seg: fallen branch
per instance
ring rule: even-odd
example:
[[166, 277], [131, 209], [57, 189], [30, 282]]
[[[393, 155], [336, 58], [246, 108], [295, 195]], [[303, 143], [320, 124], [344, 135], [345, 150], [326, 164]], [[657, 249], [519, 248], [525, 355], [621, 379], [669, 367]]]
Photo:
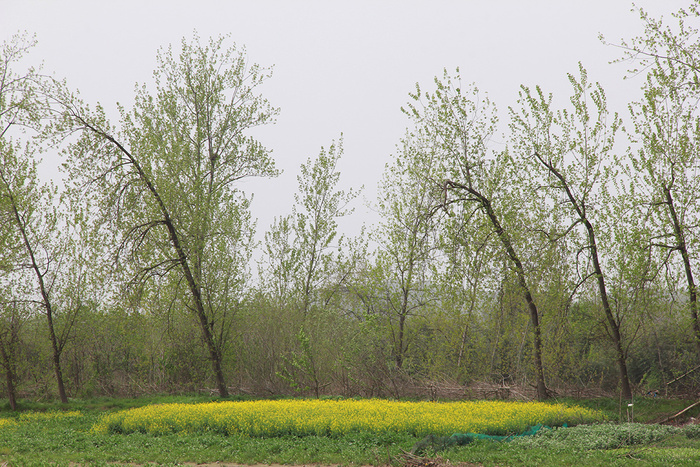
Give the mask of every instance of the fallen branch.
[[671, 416], [664, 420], [659, 423], [662, 424], [667, 423], [681, 415], [693, 408], [699, 405], [700, 405], [700, 400], [696, 402], [687, 407], [676, 414], [672, 416]]
[[676, 382], [693, 372], [699, 369], [700, 369], [700, 366], [698, 366], [690, 370], [671, 381], [667, 383], [667, 386], [671, 385], [671, 384]]

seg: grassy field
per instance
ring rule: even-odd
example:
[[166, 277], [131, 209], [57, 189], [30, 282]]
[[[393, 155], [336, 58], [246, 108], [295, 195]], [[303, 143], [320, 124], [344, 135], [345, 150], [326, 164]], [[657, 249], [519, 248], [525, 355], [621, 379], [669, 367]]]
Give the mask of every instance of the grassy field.
[[[207, 464], [269, 464], [426, 465], [427, 459], [436, 464], [442, 463], [476, 465], [700, 465], [700, 426], [670, 427], [641, 423], [615, 423], [627, 420], [627, 408], [622, 412], [617, 401], [606, 399], [575, 401], [579, 405], [601, 411], [609, 422], [541, 431], [537, 435], [516, 438], [507, 442], [477, 440], [462, 446], [445, 443], [445, 438], [426, 439], [423, 434], [386, 430], [354, 430], [333, 435], [298, 435], [290, 432], [273, 436], [254, 436], [233, 432], [225, 434], [212, 430], [185, 430], [156, 434], [140, 429], [119, 433], [109, 430], [95, 429], [108, 417], [113, 417], [125, 409], [163, 404], [207, 403], [213, 399], [196, 396], [188, 396], [134, 399], [74, 401], [67, 405], [53, 404], [24, 404], [17, 414], [4, 409], [0, 415], [0, 462], [10, 465], [70, 465], [145, 464], [174, 465], [186, 463]], [[646, 399], [635, 401], [635, 421], [647, 422], [660, 419], [689, 405], [689, 401]], [[418, 444], [422, 449], [410, 454]], [[697, 416], [697, 410], [689, 415]]]

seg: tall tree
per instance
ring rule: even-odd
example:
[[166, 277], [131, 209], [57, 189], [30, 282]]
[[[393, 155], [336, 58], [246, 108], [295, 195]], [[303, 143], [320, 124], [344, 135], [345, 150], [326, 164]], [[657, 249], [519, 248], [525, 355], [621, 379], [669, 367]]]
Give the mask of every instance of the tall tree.
[[300, 293], [302, 308], [305, 314], [318, 299], [317, 295], [324, 279], [332, 274], [333, 255], [329, 251], [334, 248], [339, 251], [342, 247], [343, 237], [338, 235], [338, 219], [350, 214], [352, 210], [348, 207], [351, 201], [358, 196], [358, 192], [351, 189], [347, 191], [338, 189], [339, 176], [338, 163], [343, 153], [343, 140], [341, 135], [340, 141], [332, 143], [328, 149], [322, 148], [314, 160], [308, 159], [306, 163], [301, 165], [301, 173], [298, 177], [298, 192], [295, 196], [295, 206], [293, 214], [298, 274], [298, 282], [297, 289]]
[[144, 86], [138, 90], [133, 109], [121, 109], [121, 123], [119, 131], [109, 123], [101, 106], [92, 110], [65, 90], [54, 96], [61, 110], [63, 131], [80, 132], [80, 138], [69, 150], [67, 165], [70, 174], [93, 191], [102, 214], [101, 225], [113, 229], [119, 244], [119, 258], [126, 257], [136, 272], [135, 279], [140, 282], [150, 277], [169, 276], [186, 292], [180, 295], [197, 322], [210, 359], [219, 394], [223, 397], [229, 395], [221, 362], [235, 302], [228, 302], [228, 288], [241, 282], [250, 250], [253, 225], [249, 213], [250, 200], [235, 184], [243, 178], [254, 176], [275, 176], [277, 172], [268, 150], [249, 134], [250, 129], [272, 123], [278, 111], [257, 93], [257, 88], [270, 76], [267, 70], [248, 63], [244, 50], [223, 47], [225, 38], [210, 39], [204, 46], [196, 36], [190, 43], [183, 38], [179, 55], [174, 55], [171, 48], [159, 51], [153, 94]]
[[408, 320], [427, 305], [429, 301], [438, 299], [428, 289], [430, 285], [430, 271], [437, 238], [439, 217], [432, 212], [436, 204], [433, 175], [435, 176], [433, 167], [435, 155], [429, 146], [424, 148], [420, 139], [409, 133], [404, 139], [391, 165], [387, 166], [381, 182], [377, 210], [382, 219], [375, 233], [375, 241], [378, 245], [377, 264], [382, 278], [381, 293], [391, 336], [393, 358], [397, 368], [402, 368], [409, 345], [407, 330]]
[[294, 247], [293, 226], [293, 215], [285, 215], [274, 219], [273, 223], [265, 234], [263, 245], [263, 259], [260, 264], [258, 274], [261, 286], [275, 304], [281, 307], [288, 303], [294, 293], [295, 279], [298, 275], [298, 262], [297, 258], [298, 252]]
[[360, 193], [355, 190], [342, 190], [338, 188], [340, 177], [338, 165], [343, 153], [342, 134], [340, 140], [332, 142], [328, 149], [322, 148], [316, 158], [309, 158], [300, 167], [300, 173], [297, 177], [298, 191], [294, 196], [295, 202], [291, 214], [277, 218], [265, 236], [265, 263], [261, 269], [263, 287], [277, 299], [287, 302], [296, 301], [305, 316], [319, 302], [319, 292], [331, 284], [331, 278], [345, 239], [338, 231], [338, 220], [352, 213], [349, 205]]
[[591, 273], [596, 281], [608, 331], [614, 344], [619, 372], [620, 387], [623, 397], [630, 400], [632, 396], [628, 375], [625, 349], [621, 331], [621, 317], [614, 312], [609, 299], [608, 286], [602, 264], [601, 237], [605, 236], [604, 222], [606, 218], [605, 207], [612, 205], [608, 189], [616, 176], [615, 167], [610, 163], [616, 134], [622, 124], [617, 114], [610, 116], [607, 108], [605, 94], [600, 84], [594, 85], [588, 81], [586, 70], [580, 65], [578, 78], [570, 74], [569, 80], [573, 88], [571, 100], [572, 108], [556, 111], [552, 105], [552, 95], [546, 96], [538, 86], [534, 94], [529, 88], [522, 86], [519, 101], [521, 108], [517, 110], [511, 109], [511, 126], [515, 139], [519, 140], [519, 150], [523, 158], [532, 160], [535, 165], [542, 168], [547, 176], [547, 188], [552, 191], [553, 207], [560, 203], [567, 208], [572, 224], [562, 235], [567, 234], [576, 228], [583, 228], [585, 241], [583, 248], [588, 254], [592, 269]]
[[54, 261], [60, 262], [56, 239], [51, 237], [58, 233], [58, 219], [51, 201], [56, 198], [54, 189], [38, 181], [36, 160], [16, 157], [9, 151], [4, 151], [0, 165], [0, 194], [9, 208], [12, 225], [17, 230], [17, 237], [23, 247], [22, 256], [36, 281], [39, 297], [38, 301], [44, 310], [52, 351], [52, 360], [60, 398], [63, 403], [68, 403], [61, 367], [61, 355], [68, 335], [58, 335], [56, 321], [56, 308], [52, 292], [57, 273]]
[[630, 156], [631, 162], [627, 175], [638, 182], [634, 193], [639, 205], [647, 210], [647, 222], [652, 230], [647, 246], [660, 248], [666, 252], [668, 261], [672, 260], [671, 255], [677, 253], [684, 276], [688, 307], [698, 359], [700, 359], [700, 324], [696, 278], [698, 265], [695, 257], [700, 245], [700, 238], [697, 225], [700, 217], [697, 207], [700, 200], [700, 176], [697, 172], [698, 155], [700, 150], [700, 116], [697, 105], [700, 94], [700, 42], [697, 29], [685, 24], [687, 19], [698, 20], [700, 1], [695, 0], [690, 7], [690, 12], [681, 10], [673, 15], [676, 20], [675, 27], [650, 17], [643, 9], [638, 10], [645, 25], [644, 35], [622, 43], [626, 59], [633, 60], [633, 68], [629, 70], [632, 75], [646, 69], [646, 80], [643, 85], [644, 98], [630, 106], [634, 123], [631, 139], [639, 144], [638, 151]]
[[542, 344], [538, 310], [532, 290], [527, 278], [527, 272], [517, 239], [518, 225], [526, 214], [520, 207], [516, 194], [522, 189], [511, 181], [518, 178], [507, 153], [491, 155], [488, 143], [496, 128], [497, 120], [495, 106], [486, 98], [480, 96], [478, 89], [472, 86], [463, 87], [460, 76], [450, 77], [446, 71], [443, 79], [435, 79], [436, 89], [433, 94], [421, 92], [418, 86], [406, 112], [416, 123], [417, 127], [434, 143], [434, 151], [439, 153], [444, 161], [446, 178], [442, 181], [443, 199], [442, 205], [446, 208], [452, 204], [473, 204], [488, 221], [518, 279], [518, 283], [533, 326], [533, 352], [537, 397], [542, 400], [549, 397], [545, 382], [542, 361]]
[[277, 219], [266, 235], [266, 265], [262, 270], [262, 285], [275, 301], [281, 312], [298, 314], [298, 329], [294, 336], [294, 348], [288, 357], [283, 358], [285, 365], [278, 374], [295, 388], [312, 389], [318, 398], [322, 388], [328, 385], [326, 379], [337, 362], [330, 358], [343, 332], [338, 327], [338, 321], [342, 319], [335, 305], [339, 299], [339, 290], [346, 284], [349, 273], [344, 267], [343, 249], [346, 245], [346, 237], [339, 235], [338, 220], [352, 213], [351, 202], [360, 194], [355, 189], [344, 190], [339, 188], [340, 174], [338, 165], [343, 154], [343, 138], [333, 142], [327, 149], [323, 147], [315, 158], [310, 157], [300, 167], [300, 173], [297, 177], [298, 188], [291, 214]]
[[21, 261], [31, 273], [35, 280], [38, 297], [36, 301], [44, 309], [52, 352], [52, 361], [60, 399], [64, 404], [68, 401], [61, 368], [61, 355], [70, 329], [65, 327], [66, 333], [59, 333], [55, 324], [56, 310], [53, 295], [54, 284], [60, 272], [61, 263], [58, 257], [60, 250], [58, 213], [54, 201], [58, 201], [56, 188], [47, 184], [42, 184], [38, 176], [38, 158], [39, 144], [32, 140], [23, 145], [12, 136], [21, 135], [26, 128], [39, 129], [41, 119], [46, 117], [48, 111], [40, 91], [42, 78], [37, 70], [31, 68], [23, 75], [18, 75], [10, 68], [36, 43], [25, 35], [18, 35], [1, 47], [0, 62], [0, 203], [7, 212], [6, 217], [15, 233], [16, 239], [22, 246]]

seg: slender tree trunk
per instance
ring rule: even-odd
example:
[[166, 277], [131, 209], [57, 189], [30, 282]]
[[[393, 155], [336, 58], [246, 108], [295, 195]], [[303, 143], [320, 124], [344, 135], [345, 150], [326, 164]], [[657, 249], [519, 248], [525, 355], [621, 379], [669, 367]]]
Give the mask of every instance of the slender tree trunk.
[[212, 325], [206, 313], [200, 287], [191, 270], [188, 258], [181, 245], [179, 235], [168, 210], [159, 193], [148, 176], [143, 170], [137, 159], [120, 143], [109, 134], [97, 128], [78, 116], [75, 116], [85, 128], [112, 143], [121, 153], [125, 155], [133, 166], [139, 179], [144, 183], [156, 202], [162, 216], [162, 223], [167, 227], [168, 237], [177, 257], [177, 261], [181, 268], [193, 300], [193, 309], [199, 321], [204, 340], [208, 349], [218, 391], [221, 397], [225, 397], [229, 395], [222, 368], [222, 356], [212, 333]]
[[461, 368], [462, 363], [466, 350], [470, 321], [474, 311], [476, 301], [474, 292], [472, 292], [471, 303], [469, 309], [467, 313], [468, 318], [467, 318], [462, 331], [461, 338], [460, 347], [458, 355], [457, 365], [457, 369]]
[[[187, 258], [180, 244], [179, 237], [167, 211], [161, 202], [166, 224], [172, 244], [177, 253], [179, 262], [181, 266], [193, 298], [195, 312], [199, 320], [204, 339], [210, 354], [210, 357], [218, 391], [221, 397], [227, 397], [229, 395], [222, 369], [222, 356], [212, 333], [212, 326], [205, 310], [200, 288], [192, 275]], [[155, 194], [159, 200], [159, 196]]]
[[481, 197], [481, 201], [494, 228], [516, 270], [519, 284], [527, 305], [533, 327], [533, 338], [534, 358], [537, 400], [545, 400], [550, 398], [544, 379], [544, 375], [542, 359], [542, 351], [541, 334], [538, 309], [527, 283], [522, 263], [513, 246], [509, 236], [503, 228], [488, 199]]
[[622, 343], [622, 339], [619, 324], [612, 312], [607, 293], [605, 280], [599, 260], [598, 252], [595, 234], [593, 227], [586, 215], [585, 208], [574, 195], [571, 190], [565, 177], [556, 169], [552, 163], [546, 161], [539, 153], [534, 153], [535, 157], [561, 182], [561, 188], [564, 192], [576, 213], [580, 222], [585, 226], [588, 238], [594, 269], [604, 313], [610, 330], [610, 334], [615, 348], [617, 365], [618, 365], [620, 386], [622, 396], [628, 400], [632, 400], [632, 393], [627, 370], [626, 357]]
[[48, 290], [46, 287], [43, 274], [36, 260], [34, 252], [34, 248], [29, 239], [27, 231], [27, 227], [20, 216], [14, 196], [10, 192], [10, 200], [16, 224], [21, 235], [33, 269], [37, 278], [38, 283], [43, 305], [45, 310], [49, 335], [52, 347], [52, 359], [60, 401], [67, 404], [68, 400], [64, 384], [60, 362], [60, 358], [62, 349], [56, 336], [53, 320], [53, 310]]
[[688, 290], [690, 311], [694, 337], [698, 357], [700, 360], [700, 322], [698, 318], [697, 291], [693, 276], [691, 264], [687, 247], [679, 219], [675, 209], [674, 201], [669, 187], [664, 187], [663, 190], [665, 195], [666, 201], [673, 224], [674, 234], [676, 241], [676, 248], [680, 251], [683, 261]]
[[[5, 368], [7, 395], [10, 409], [14, 411], [17, 410], [15, 380], [15, 373], [13, 370], [13, 364], [11, 356], [12, 349], [9, 350], [9, 354], [5, 342], [0, 342], [0, 351], [3, 361], [3, 367]], [[12, 342], [6, 344], [12, 346]]]
[[68, 403], [67, 393], [65, 389], [62, 371], [60, 360], [61, 353], [55, 345], [55, 335], [52, 340], [54, 345], [53, 358], [53, 363], [56, 380], [60, 399], [62, 403]]
[[516, 273], [518, 277], [518, 282], [526, 302], [533, 327], [533, 338], [534, 358], [537, 400], [545, 400], [551, 397], [545, 383], [542, 359], [542, 347], [538, 308], [537, 307], [526, 280], [523, 266], [521, 261], [515, 250], [509, 235], [502, 226], [498, 217], [493, 209], [489, 199], [474, 189], [470, 187], [452, 182], [448, 182], [449, 186], [465, 190], [475, 198], [481, 205], [484, 209], [510, 260], [515, 267]]
[[457, 369], [461, 369], [462, 361], [465, 351], [466, 347], [466, 343], [468, 335], [469, 325], [469, 321], [468, 319], [463, 328], [461, 337], [460, 342], [460, 346], [458, 354], [457, 365]]
[[404, 357], [404, 332], [406, 315], [402, 313], [399, 317], [399, 325], [398, 336], [397, 341], [395, 345], [395, 362], [398, 369], [402, 368]]
[[534, 301], [531, 296], [529, 290], [525, 289], [526, 300], [528, 303], [528, 307], [530, 314], [531, 321], [533, 325], [534, 361], [535, 366], [537, 387], [536, 388], [538, 400], [544, 400], [549, 398], [550, 396], [545, 384], [542, 359], [542, 348], [541, 331], [539, 321], [538, 311]]
[[605, 279], [599, 262], [597, 246], [593, 228], [589, 221], [584, 216], [583, 221], [589, 236], [589, 242], [594, 268], [604, 312], [608, 323], [615, 348], [622, 396], [628, 400], [632, 400], [632, 394], [626, 362], [626, 356], [623, 347], [619, 324], [612, 312], [607, 293]]
[[303, 290], [303, 315], [306, 317], [309, 311], [311, 303], [312, 283], [313, 276], [315, 272], [316, 264], [316, 242], [314, 242], [306, 276], [304, 281]]
[[13, 411], [17, 410], [16, 393], [14, 382], [14, 375], [9, 368], [6, 370], [7, 392], [10, 409]]
[[50, 339], [52, 346], [52, 358], [54, 370], [59, 396], [62, 403], [67, 403], [68, 401], [67, 394], [65, 389], [60, 360], [62, 352], [62, 347], [59, 343], [56, 335], [53, 320], [53, 308], [44, 283], [43, 279], [34, 260], [34, 255], [32, 254], [32, 261], [38, 277], [41, 289], [45, 307], [47, 320], [47, 324], [49, 331]]
[[27, 240], [27, 247], [30, 253], [32, 264], [37, 276], [39, 283], [47, 320], [47, 324], [52, 350], [52, 360], [59, 396], [62, 403], [68, 403], [67, 394], [65, 388], [60, 361], [62, 350], [61, 346], [56, 335], [53, 319], [53, 307], [41, 273], [37, 264], [32, 250]]

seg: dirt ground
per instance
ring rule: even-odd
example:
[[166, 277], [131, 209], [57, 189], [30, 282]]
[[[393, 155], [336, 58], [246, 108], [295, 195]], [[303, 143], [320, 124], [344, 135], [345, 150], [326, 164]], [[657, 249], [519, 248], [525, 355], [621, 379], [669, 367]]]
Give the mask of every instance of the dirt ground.
[[[461, 463], [454, 464], [439, 458], [423, 458], [415, 457], [406, 459], [402, 467], [481, 467], [481, 464]], [[291, 466], [292, 465], [270, 464], [251, 464], [219, 463], [203, 464], [185, 463], [181, 465], [196, 467], [340, 467], [339, 465], [327, 464], [302, 464]], [[373, 466], [357, 466], [360, 467], [375, 467]], [[138, 466], [134, 463], [134, 467]]]

